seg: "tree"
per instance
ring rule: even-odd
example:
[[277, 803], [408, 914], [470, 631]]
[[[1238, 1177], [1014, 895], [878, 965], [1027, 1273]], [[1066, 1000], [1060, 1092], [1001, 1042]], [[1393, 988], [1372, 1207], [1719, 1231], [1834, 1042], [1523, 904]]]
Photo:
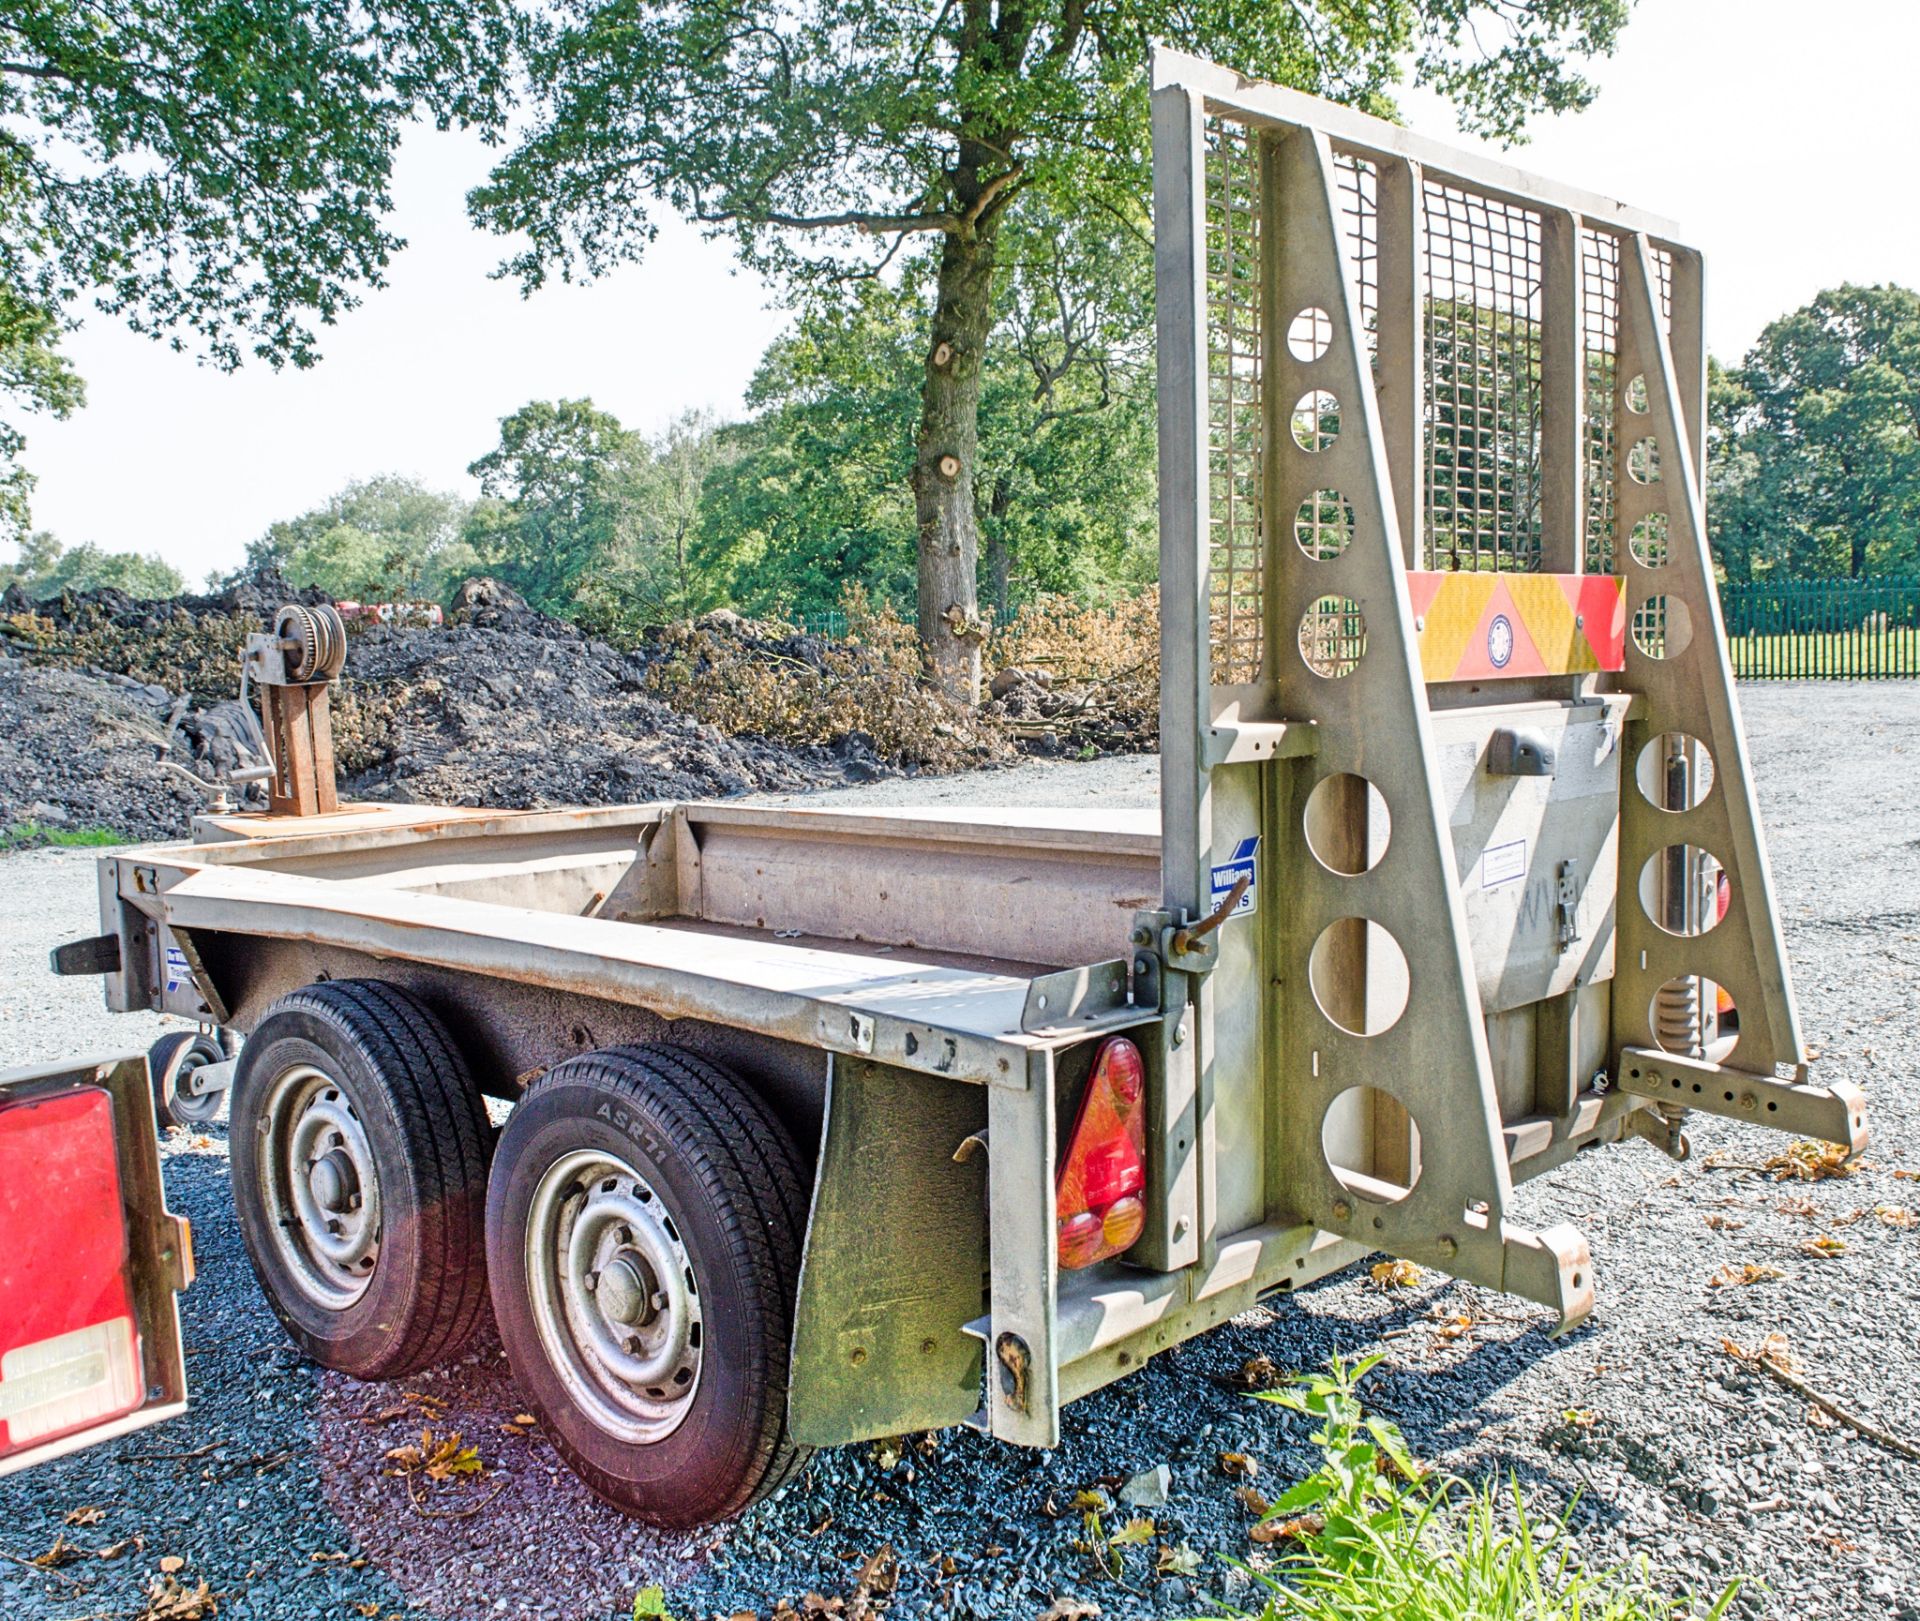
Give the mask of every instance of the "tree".
[[551, 275], [588, 275], [641, 254], [655, 231], [648, 207], [659, 202], [735, 241], [748, 262], [800, 293], [917, 257], [927, 268], [911, 478], [917, 541], [918, 624], [934, 671], [951, 691], [965, 688], [976, 669], [979, 415], [1005, 237], [1029, 211], [1067, 222], [1108, 217], [1142, 229], [1149, 187], [1144, 60], [1155, 37], [1228, 59], [1248, 72], [1384, 111], [1402, 60], [1457, 99], [1474, 127], [1512, 135], [1533, 108], [1581, 105], [1592, 92], [1564, 66], [1568, 55], [1610, 50], [1626, 18], [1626, 0], [1382, 0], [1364, 7], [1337, 0], [1270, 6], [1211, 0], [741, 0], [558, 0], [528, 21], [527, 45], [539, 116], [470, 204], [481, 223], [526, 238], [508, 264], [529, 290]]
[[293, 519], [277, 522], [248, 547], [242, 574], [272, 567], [297, 587], [317, 586], [336, 598], [379, 602], [401, 600], [445, 600], [458, 581], [473, 571], [474, 553], [462, 534], [468, 505], [456, 495], [435, 491], [410, 478], [388, 475], [352, 483], [319, 507]]
[[500, 444], [468, 467], [489, 499], [473, 508], [465, 533], [480, 560], [547, 613], [571, 613], [587, 571], [605, 563], [628, 530], [650, 453], [644, 439], [585, 399], [558, 402], [534, 401], [502, 420]]
[[185, 588], [181, 574], [155, 553], [107, 552], [90, 542], [67, 548], [49, 531], [37, 531], [20, 540], [18, 561], [12, 566], [0, 565], [0, 589], [17, 583], [31, 598], [43, 599], [67, 590], [82, 592], [111, 587], [143, 600], [178, 595]]
[[[102, 311], [232, 368], [248, 351], [274, 364], [310, 365], [317, 358], [315, 325], [333, 322], [367, 286], [378, 286], [400, 240], [385, 228], [393, 153], [414, 117], [497, 132], [505, 118], [511, 31], [505, 0], [36, 0], [8, 6], [0, 23], [0, 386], [17, 404], [61, 414], [80, 404], [79, 385], [54, 348], [58, 333], [88, 298]], [[13, 473], [0, 521], [21, 526], [26, 485], [18, 476], [19, 429], [0, 427], [0, 471]]]
[[1915, 571], [1920, 565], [1920, 294], [1900, 286], [1841, 286], [1767, 326], [1740, 369], [1713, 400], [1724, 447], [1715, 462], [1713, 521], [1718, 550], [1731, 578], [1782, 568], [1797, 576], [1858, 578]]

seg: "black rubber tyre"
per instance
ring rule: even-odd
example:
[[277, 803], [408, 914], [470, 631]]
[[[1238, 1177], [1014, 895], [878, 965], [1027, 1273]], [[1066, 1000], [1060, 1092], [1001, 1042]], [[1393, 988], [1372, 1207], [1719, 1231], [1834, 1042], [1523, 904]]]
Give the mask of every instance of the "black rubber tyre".
[[[558, 1450], [594, 1492], [624, 1512], [650, 1524], [683, 1530], [728, 1517], [787, 1482], [805, 1456], [786, 1433], [789, 1356], [808, 1192], [802, 1161], [784, 1127], [757, 1097], [728, 1071], [682, 1048], [653, 1045], [612, 1048], [569, 1059], [538, 1079], [517, 1103], [502, 1133], [487, 1194], [487, 1243], [495, 1316], [522, 1393]], [[581, 1313], [603, 1308], [613, 1267], [603, 1247], [582, 1285], [568, 1268], [596, 1230], [630, 1257], [651, 1244], [641, 1295], [652, 1297], [643, 1322], [599, 1316], [597, 1329], [674, 1339], [680, 1309], [697, 1314], [683, 1366], [650, 1392], [624, 1380], [619, 1367], [580, 1347], [599, 1343]], [[611, 1227], [592, 1228], [594, 1201], [621, 1199], [631, 1218], [601, 1213]], [[669, 1246], [687, 1280], [681, 1291], [658, 1258]], [[652, 1355], [652, 1341], [630, 1338], [623, 1349]], [[693, 1375], [684, 1394], [671, 1381], [689, 1367]]]
[[[389, 1379], [449, 1360], [466, 1345], [486, 1312], [484, 1206], [491, 1133], [482, 1095], [440, 1020], [411, 995], [378, 981], [339, 980], [306, 987], [275, 1003], [245, 1044], [232, 1091], [230, 1143], [235, 1198], [243, 1239], [267, 1299], [297, 1345], [317, 1363], [365, 1379]], [[343, 1239], [321, 1233], [313, 1221], [316, 1213], [349, 1229]], [[350, 1265], [323, 1246], [359, 1248]]]
[[185, 1090], [182, 1083], [199, 1067], [224, 1062], [229, 1055], [219, 1037], [205, 1031], [175, 1032], [158, 1039], [149, 1050], [148, 1061], [158, 1127], [177, 1125], [190, 1128], [214, 1122], [225, 1099], [223, 1089], [197, 1094]]

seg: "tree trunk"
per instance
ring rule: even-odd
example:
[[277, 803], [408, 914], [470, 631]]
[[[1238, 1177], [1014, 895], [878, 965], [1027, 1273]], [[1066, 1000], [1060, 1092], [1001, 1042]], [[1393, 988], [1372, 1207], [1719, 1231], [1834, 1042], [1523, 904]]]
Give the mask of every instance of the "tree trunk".
[[984, 357], [990, 327], [995, 227], [989, 216], [969, 239], [953, 233], [944, 238], [923, 391], [914, 478], [918, 540], [917, 626], [931, 675], [949, 695], [963, 702], [978, 703], [981, 637], [977, 593], [979, 536], [972, 490], [977, 469], [978, 417]]

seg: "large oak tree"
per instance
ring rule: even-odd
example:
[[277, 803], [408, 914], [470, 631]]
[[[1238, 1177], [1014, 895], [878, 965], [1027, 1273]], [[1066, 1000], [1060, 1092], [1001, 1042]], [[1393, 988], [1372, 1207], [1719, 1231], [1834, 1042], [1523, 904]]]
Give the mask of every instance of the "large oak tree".
[[[918, 531], [918, 622], [934, 670], [952, 691], [965, 688], [977, 645], [978, 416], [986, 342], [994, 326], [1000, 249], [1010, 221], [1029, 209], [1057, 218], [1144, 221], [1149, 173], [1144, 68], [1151, 39], [1165, 39], [1260, 76], [1380, 110], [1403, 65], [1453, 95], [1473, 125], [1511, 135], [1533, 109], [1579, 105], [1590, 90], [1568, 67], [1569, 59], [1613, 47], [1629, 0], [760, 0], [557, 0], [528, 21], [526, 43], [538, 110], [534, 125], [471, 201], [480, 221], [526, 238], [510, 266], [530, 288], [551, 275], [586, 276], [644, 252], [660, 204], [736, 240], [745, 260], [796, 291], [839, 278], [876, 275], [903, 253], [932, 260], [912, 484]], [[659, 310], [648, 318], [697, 322], [699, 311]]]

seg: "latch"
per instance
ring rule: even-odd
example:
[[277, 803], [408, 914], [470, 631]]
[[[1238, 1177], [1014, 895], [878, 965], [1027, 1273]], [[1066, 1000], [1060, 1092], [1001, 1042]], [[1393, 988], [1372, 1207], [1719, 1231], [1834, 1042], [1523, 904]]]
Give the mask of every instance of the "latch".
[[[1211, 913], [1195, 921], [1184, 914], [1176, 922], [1164, 911], [1136, 913], [1133, 943], [1138, 949], [1157, 943], [1161, 960], [1169, 970], [1199, 974], [1210, 973], [1219, 963], [1218, 941], [1212, 937], [1240, 904], [1252, 885], [1252, 873], [1242, 872]], [[1141, 971], [1142, 959], [1135, 958], [1136, 977]]]
[[1555, 897], [1555, 910], [1558, 932], [1558, 948], [1563, 954], [1581, 939], [1578, 929], [1577, 918], [1579, 894], [1578, 863], [1570, 858], [1558, 863]]

